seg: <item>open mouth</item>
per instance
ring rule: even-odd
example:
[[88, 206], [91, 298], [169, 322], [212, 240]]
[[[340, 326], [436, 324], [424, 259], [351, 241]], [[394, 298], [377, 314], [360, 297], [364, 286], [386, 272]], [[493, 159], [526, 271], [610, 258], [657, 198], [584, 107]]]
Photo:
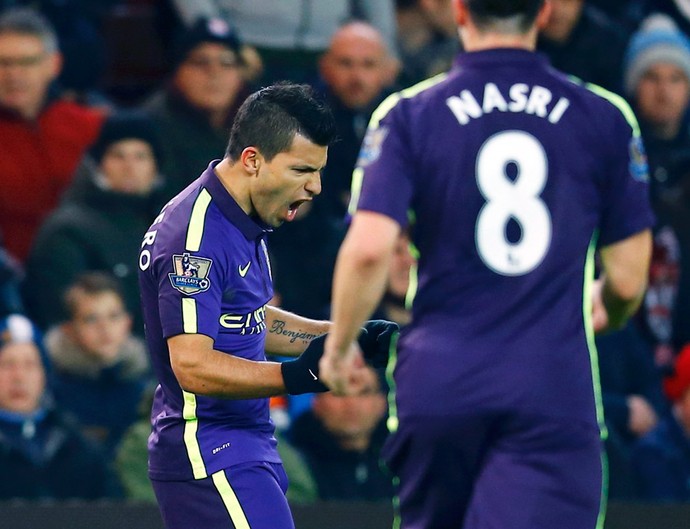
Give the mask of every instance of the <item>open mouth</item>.
[[308, 201], [309, 200], [303, 199], [302, 200], [298, 200], [292, 203], [288, 206], [288, 211], [287, 220], [290, 221], [294, 220], [295, 217], [300, 206], [304, 203]]

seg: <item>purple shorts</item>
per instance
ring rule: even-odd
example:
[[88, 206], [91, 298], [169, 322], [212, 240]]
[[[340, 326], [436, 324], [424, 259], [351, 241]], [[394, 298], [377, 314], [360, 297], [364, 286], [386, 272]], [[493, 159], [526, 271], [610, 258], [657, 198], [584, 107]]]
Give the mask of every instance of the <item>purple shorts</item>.
[[384, 458], [391, 471], [399, 478], [399, 503], [396, 513], [401, 529], [493, 529], [498, 528], [525, 529], [594, 529], [603, 523], [604, 498], [602, 493], [603, 473], [602, 468], [603, 446], [598, 428], [592, 425], [551, 418], [497, 413], [471, 416], [418, 417], [401, 419], [398, 430], [392, 435], [384, 448]]
[[287, 476], [281, 464], [261, 462], [250, 462], [222, 470], [204, 479], [185, 481], [165, 481], [151, 480], [166, 529], [187, 529], [191, 528], [216, 529], [294, 529], [294, 524], [285, 494], [288, 484]]

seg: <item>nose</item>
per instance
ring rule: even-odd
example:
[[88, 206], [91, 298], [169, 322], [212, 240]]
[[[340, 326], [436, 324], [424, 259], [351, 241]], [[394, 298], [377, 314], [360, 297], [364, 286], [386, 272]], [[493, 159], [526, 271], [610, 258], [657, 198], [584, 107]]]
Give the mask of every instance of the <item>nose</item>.
[[210, 61], [204, 70], [209, 76], [216, 77], [222, 74], [225, 70], [223, 64], [218, 60], [214, 61]]
[[321, 177], [320, 172], [316, 172], [307, 182], [305, 186], [306, 190], [313, 195], [319, 195], [322, 189], [321, 182]]

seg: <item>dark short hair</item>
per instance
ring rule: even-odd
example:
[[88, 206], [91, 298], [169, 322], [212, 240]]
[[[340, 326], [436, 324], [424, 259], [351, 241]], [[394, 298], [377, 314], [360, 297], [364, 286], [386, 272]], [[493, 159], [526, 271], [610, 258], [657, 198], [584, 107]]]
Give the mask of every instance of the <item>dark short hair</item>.
[[519, 19], [519, 28], [523, 31], [527, 31], [534, 22], [540, 9], [544, 3], [544, 0], [464, 0], [475, 24], [481, 28], [486, 28], [500, 21], [511, 18]]
[[233, 160], [237, 160], [244, 149], [250, 146], [256, 147], [267, 160], [271, 160], [274, 156], [289, 149], [296, 134], [300, 134], [317, 145], [328, 146], [333, 140], [336, 134], [334, 119], [330, 110], [322, 101], [318, 100], [310, 86], [285, 82], [281, 82], [261, 89], [250, 95], [240, 107], [232, 125], [226, 156]]
[[63, 296], [63, 300], [65, 312], [71, 319], [75, 316], [78, 302], [77, 298], [80, 294], [95, 295], [107, 292], [111, 292], [117, 295], [121, 299], [124, 305], [124, 296], [120, 284], [114, 276], [104, 272], [94, 271], [81, 274], [69, 285]]

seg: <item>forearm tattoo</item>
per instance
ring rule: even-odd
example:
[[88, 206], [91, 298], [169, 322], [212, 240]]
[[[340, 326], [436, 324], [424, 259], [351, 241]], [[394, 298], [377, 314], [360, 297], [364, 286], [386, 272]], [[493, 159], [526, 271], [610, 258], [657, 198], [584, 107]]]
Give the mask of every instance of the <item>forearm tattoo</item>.
[[289, 338], [289, 342], [293, 343], [297, 340], [301, 340], [305, 343], [308, 343], [322, 334], [315, 334], [306, 332], [299, 329], [294, 330], [286, 326], [286, 322], [282, 320], [274, 320], [272, 325], [268, 332], [279, 335], [285, 336]]

